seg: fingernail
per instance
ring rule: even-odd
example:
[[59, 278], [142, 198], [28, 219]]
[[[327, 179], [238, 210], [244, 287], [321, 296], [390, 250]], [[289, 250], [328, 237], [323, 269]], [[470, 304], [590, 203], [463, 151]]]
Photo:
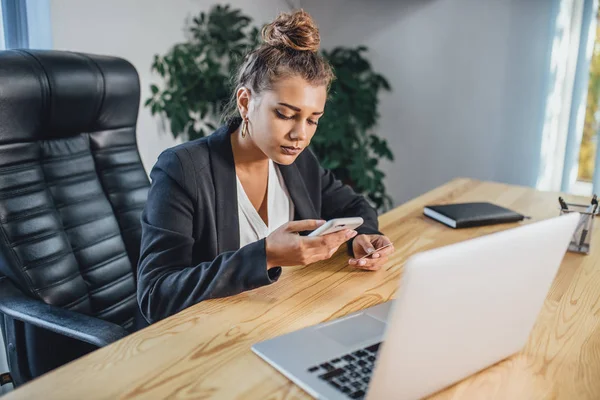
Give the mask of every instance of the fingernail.
[[317, 220], [317, 226], [319, 226], [323, 225], [326, 221], [322, 220]]
[[360, 260], [358, 264], [361, 266], [363, 266], [367, 263], [363, 260]]
[[350, 259], [349, 262], [349, 264], [354, 265], [356, 265], [357, 261], [358, 260], [352, 259]]
[[368, 248], [368, 253], [371, 253], [375, 251], [375, 249], [371, 247], [372, 248]]
[[380, 258], [380, 254], [378, 253], [375, 254], [371, 257], [376, 258]]
[[356, 232], [352, 230], [348, 230], [346, 233], [346, 237], [349, 238], [353, 237], [354, 235], [355, 237]]

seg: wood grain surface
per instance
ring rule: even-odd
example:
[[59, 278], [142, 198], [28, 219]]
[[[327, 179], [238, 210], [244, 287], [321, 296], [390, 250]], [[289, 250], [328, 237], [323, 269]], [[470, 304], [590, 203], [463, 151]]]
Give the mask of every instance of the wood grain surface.
[[[404, 262], [414, 253], [513, 227], [520, 223], [457, 230], [453, 230], [422, 216], [423, 206], [430, 204], [472, 201], [491, 201], [532, 217], [527, 223], [559, 215], [557, 194], [540, 192], [528, 188], [464, 179], [457, 179], [380, 216], [381, 230], [393, 240], [396, 250], [385, 268], [377, 272], [363, 272], [346, 266], [346, 256], [342, 250], [330, 260], [305, 267], [286, 268], [276, 284], [228, 298], [206, 301], [54, 371], [10, 393], [5, 399], [163, 399], [305, 399], [309, 396], [251, 352], [251, 345], [256, 342], [341, 316], [394, 298]], [[520, 353], [456, 384], [432, 397], [438, 399], [600, 399], [600, 234], [597, 223], [592, 234], [592, 250], [588, 256], [567, 253], [526, 346]], [[566, 196], [567, 201], [590, 201]]]

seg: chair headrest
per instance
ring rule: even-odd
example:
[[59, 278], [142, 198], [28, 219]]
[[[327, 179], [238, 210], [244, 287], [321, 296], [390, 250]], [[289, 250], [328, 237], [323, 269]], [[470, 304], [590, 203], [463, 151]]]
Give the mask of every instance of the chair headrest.
[[9, 50], [0, 52], [0, 135], [0, 144], [63, 138], [85, 133], [131, 126], [135, 126], [139, 109], [140, 89], [139, 77], [133, 65], [120, 58], [52, 50]]

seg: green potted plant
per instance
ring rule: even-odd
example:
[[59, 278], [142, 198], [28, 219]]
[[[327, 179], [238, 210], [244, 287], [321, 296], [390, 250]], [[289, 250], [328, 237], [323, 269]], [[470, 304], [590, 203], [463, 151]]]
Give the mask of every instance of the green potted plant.
[[[203, 12], [193, 19], [186, 30], [188, 39], [175, 45], [163, 56], [155, 55], [152, 68], [162, 79], [161, 87], [151, 84], [151, 95], [145, 103], [153, 115], [159, 115], [169, 121], [170, 132], [176, 138], [181, 135], [188, 140], [199, 138], [216, 129], [220, 116], [233, 88], [230, 79], [245, 54], [259, 45], [259, 29], [251, 24], [252, 20], [238, 9], [217, 5], [207, 13]], [[368, 48], [361, 46], [356, 48], [337, 48], [322, 53], [329, 61], [335, 70], [336, 78], [332, 84], [325, 115], [320, 120], [318, 131], [311, 143], [311, 147], [324, 167], [332, 170], [337, 177], [367, 197], [378, 210], [383, 211], [393, 204], [387, 193], [383, 182], [384, 176], [378, 165], [380, 159], [393, 160], [393, 156], [385, 140], [373, 133], [378, 120], [378, 96], [381, 90], [390, 90], [389, 84], [385, 78], [374, 71], [364, 55]]]

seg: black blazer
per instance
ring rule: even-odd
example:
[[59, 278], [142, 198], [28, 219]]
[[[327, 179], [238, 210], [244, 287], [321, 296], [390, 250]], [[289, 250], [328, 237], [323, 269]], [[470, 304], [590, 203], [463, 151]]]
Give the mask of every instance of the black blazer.
[[[223, 126], [210, 136], [185, 143], [164, 151], [159, 157], [151, 172], [152, 183], [141, 219], [142, 228], [141, 251], [138, 267], [138, 282], [137, 297], [142, 314], [151, 323], [164, 318], [206, 299], [229, 296], [276, 282], [281, 273], [281, 266], [267, 270], [266, 262], [265, 239], [247, 245], [240, 249], [236, 176], [230, 136], [237, 126]], [[331, 172], [322, 168], [311, 150], [304, 150], [290, 166], [279, 166], [295, 208], [294, 220], [361, 216], [366, 222], [356, 230], [360, 233], [378, 234], [377, 214], [364, 198], [336, 179]]]

